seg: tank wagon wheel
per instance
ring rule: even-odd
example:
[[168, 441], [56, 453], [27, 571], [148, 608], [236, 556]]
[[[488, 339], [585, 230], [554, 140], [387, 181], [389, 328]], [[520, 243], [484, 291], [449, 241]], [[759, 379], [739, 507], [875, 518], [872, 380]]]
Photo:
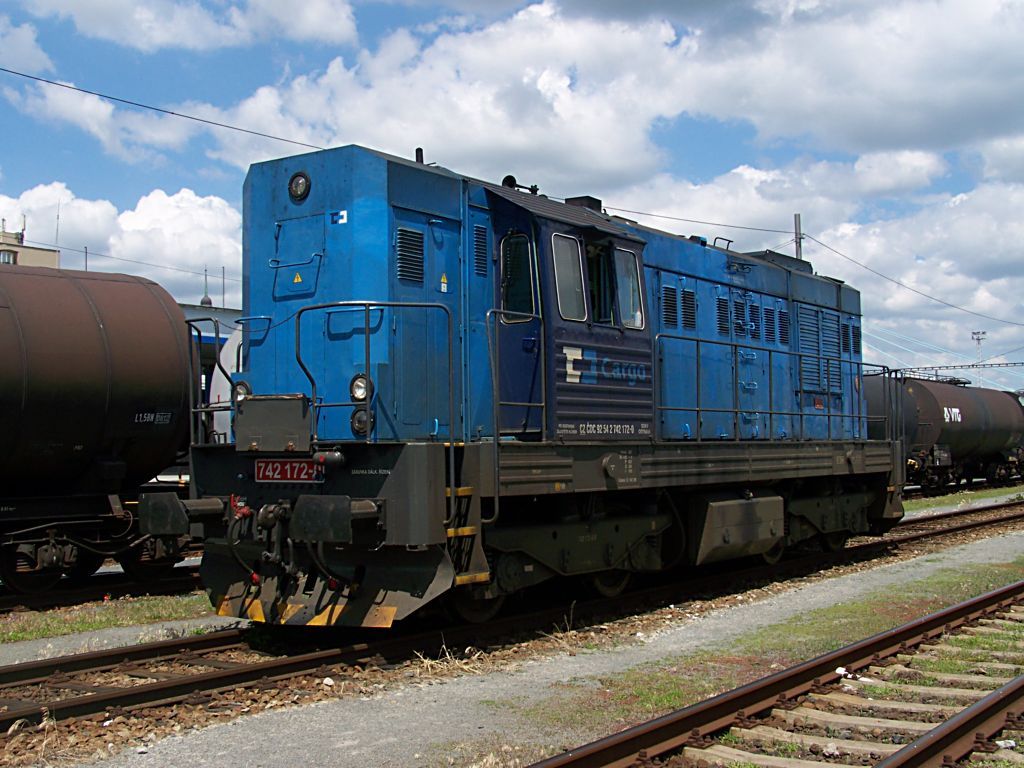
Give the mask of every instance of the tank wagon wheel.
[[8, 545], [0, 548], [0, 579], [9, 590], [20, 593], [32, 593], [43, 592], [53, 588], [61, 578], [62, 572], [60, 568], [39, 567], [36, 549], [30, 545]]
[[94, 574], [104, 563], [106, 559], [105, 555], [88, 550], [81, 547], [76, 547], [76, 558], [74, 564], [67, 568], [65, 572], [68, 577], [75, 580], [85, 579]]
[[478, 598], [471, 591], [463, 589], [456, 589], [450, 596], [448, 600], [448, 606], [451, 612], [458, 618], [470, 624], [481, 624], [492, 620], [501, 610], [505, 601], [505, 594], [492, 598]]
[[154, 558], [151, 552], [142, 547], [135, 547], [116, 555], [117, 561], [127, 576], [136, 581], [143, 582], [157, 581], [169, 577], [178, 560], [168, 558]]
[[607, 570], [590, 575], [590, 586], [597, 595], [604, 598], [616, 598], [625, 592], [631, 581], [632, 574], [628, 571], [620, 570]]
[[781, 560], [785, 551], [785, 545], [784, 540], [780, 540], [768, 550], [762, 553], [761, 557], [764, 563], [768, 565], [775, 565]]

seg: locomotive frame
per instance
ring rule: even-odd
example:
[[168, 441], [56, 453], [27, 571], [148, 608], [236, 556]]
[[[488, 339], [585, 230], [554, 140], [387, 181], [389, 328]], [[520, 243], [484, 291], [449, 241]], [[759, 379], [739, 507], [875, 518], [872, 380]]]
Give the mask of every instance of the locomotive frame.
[[144, 530], [156, 537], [183, 535], [196, 520], [205, 526], [203, 578], [219, 613], [284, 624], [387, 626], [445, 594], [463, 616], [486, 619], [509, 594], [558, 576], [586, 576], [601, 593], [621, 590], [628, 574], [744, 556], [776, 560], [786, 547], [808, 542], [834, 548], [855, 532], [884, 531], [901, 517], [902, 449], [892, 435], [869, 441], [861, 387], [859, 295], [846, 285], [813, 274], [809, 264], [776, 253], [744, 254], [606, 215], [593, 197], [554, 201], [508, 183], [500, 187], [356, 146], [254, 165], [246, 180], [242, 370], [234, 374], [233, 443], [210, 431], [210, 404], [194, 408], [191, 500], [148, 494], [140, 502]]

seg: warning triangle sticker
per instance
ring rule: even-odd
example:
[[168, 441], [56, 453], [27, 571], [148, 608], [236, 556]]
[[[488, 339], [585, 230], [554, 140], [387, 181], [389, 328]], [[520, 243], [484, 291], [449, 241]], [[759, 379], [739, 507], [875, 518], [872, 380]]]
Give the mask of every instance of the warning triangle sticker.
[[298, 284], [303, 282], [300, 273], [296, 272], [295, 277], [293, 279], [293, 284]]

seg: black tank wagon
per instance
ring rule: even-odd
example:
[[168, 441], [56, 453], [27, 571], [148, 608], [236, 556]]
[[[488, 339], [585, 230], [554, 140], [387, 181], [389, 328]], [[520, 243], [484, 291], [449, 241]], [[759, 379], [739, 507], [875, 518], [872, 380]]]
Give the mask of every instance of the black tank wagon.
[[[1001, 483], [1018, 474], [1024, 454], [1024, 409], [1018, 394], [994, 389], [966, 386], [966, 381], [954, 379], [946, 381], [907, 377], [899, 382], [889, 396], [898, 398], [907, 465], [907, 482], [934, 493], [945, 487], [984, 476], [990, 483]], [[869, 412], [879, 418], [889, 413], [881, 378], [868, 376], [865, 381]]]
[[127, 275], [9, 266], [0, 269], [0, 425], [0, 578], [10, 589], [41, 590], [55, 583], [63, 573], [78, 575], [92, 573], [107, 556], [116, 556], [128, 572], [142, 573], [153, 563], [175, 559], [167, 543], [139, 535], [133, 510], [137, 488], [173, 463], [187, 442], [189, 389], [192, 378], [187, 328], [180, 308], [165, 290], [152, 281]]

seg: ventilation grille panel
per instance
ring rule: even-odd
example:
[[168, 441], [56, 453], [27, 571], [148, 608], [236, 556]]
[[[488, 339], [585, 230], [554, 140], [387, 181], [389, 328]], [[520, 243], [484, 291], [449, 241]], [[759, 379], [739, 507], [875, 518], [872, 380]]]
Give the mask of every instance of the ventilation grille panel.
[[748, 307], [749, 333], [751, 338], [755, 339], [759, 339], [761, 334], [761, 307], [755, 304], [750, 304]]
[[716, 320], [717, 330], [720, 335], [729, 336], [729, 304], [728, 299], [721, 297], [716, 297]]
[[790, 341], [790, 318], [788, 310], [779, 310], [779, 342], [783, 345], [789, 345]]
[[473, 235], [474, 261], [474, 271], [476, 275], [486, 277], [488, 272], [488, 243], [487, 228], [480, 225], [475, 225]]
[[397, 255], [397, 277], [401, 279], [423, 283], [424, 277], [424, 235], [421, 231], [400, 227], [397, 231], [396, 245]]
[[682, 292], [682, 324], [684, 329], [695, 330], [697, 326], [697, 313], [696, 294], [694, 290], [684, 289]]
[[678, 291], [674, 286], [664, 285], [662, 288], [662, 321], [664, 326], [674, 328], [678, 326]]
[[738, 336], [745, 336], [747, 331], [745, 304], [743, 300], [738, 299], [734, 299], [733, 303], [734, 315], [733, 321], [735, 334]]
[[765, 307], [763, 311], [764, 317], [763, 327], [764, 333], [764, 341], [774, 343], [776, 339], [776, 324], [775, 309], [772, 307]]

